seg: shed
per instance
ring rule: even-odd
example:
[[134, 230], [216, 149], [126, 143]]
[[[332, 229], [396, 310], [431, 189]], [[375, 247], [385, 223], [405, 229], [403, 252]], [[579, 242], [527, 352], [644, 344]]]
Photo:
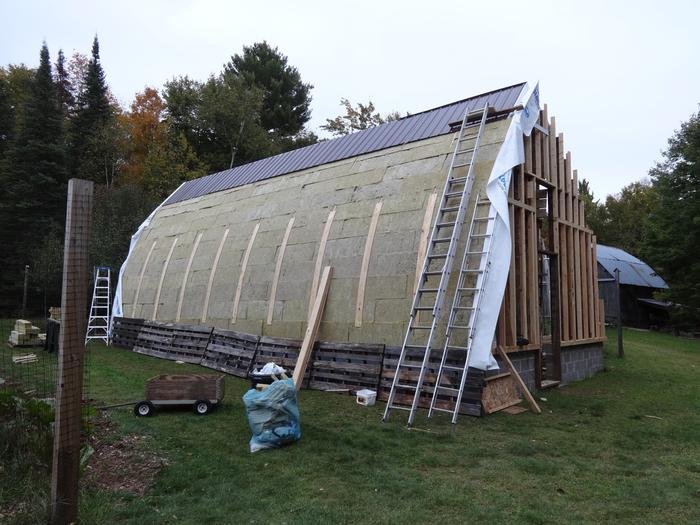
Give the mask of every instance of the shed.
[[623, 325], [641, 328], [647, 328], [662, 324], [667, 320], [670, 303], [654, 299], [654, 293], [660, 290], [668, 289], [666, 282], [647, 263], [623, 250], [618, 248], [597, 244], [597, 258], [600, 293], [605, 305], [605, 321], [612, 324], [616, 322], [617, 295], [615, 279], [615, 268], [620, 270], [620, 293], [622, 321]]

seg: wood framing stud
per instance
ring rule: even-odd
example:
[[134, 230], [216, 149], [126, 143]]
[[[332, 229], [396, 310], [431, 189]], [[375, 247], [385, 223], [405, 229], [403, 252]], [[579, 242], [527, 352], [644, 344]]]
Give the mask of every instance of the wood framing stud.
[[240, 299], [249, 257], [260, 226], [260, 222], [257, 222], [255, 225], [242, 260], [238, 282], [234, 298], [231, 319], [231, 324], [235, 323], [237, 318]]
[[271, 288], [268, 306], [267, 319], [266, 321], [267, 325], [271, 325], [273, 319], [275, 299], [285, 251], [295, 219], [293, 215], [289, 220], [278, 251], [277, 256], [275, 270], [272, 283]]
[[175, 321], [178, 322], [180, 321], [183, 302], [184, 300], [186, 288], [187, 283], [192, 264], [198, 248], [202, 235], [201, 231], [197, 235], [189, 257], [185, 272], [184, 273], [183, 278], [180, 289]]
[[311, 289], [309, 299], [309, 314], [311, 313], [318, 288], [319, 279], [320, 277], [326, 245], [329, 237], [331, 228], [336, 211], [334, 206], [330, 211], [327, 218], [320, 241], [311, 285]]
[[203, 324], [207, 318], [211, 291], [215, 275], [224, 245], [229, 233], [229, 227], [224, 232], [221, 239], [211, 268], [206, 292], [202, 310], [201, 321]]
[[165, 261], [164, 262], [160, 277], [154, 304], [152, 316], [152, 320], [156, 320], [160, 299], [163, 284], [170, 260], [178, 240], [178, 237], [175, 237], [172, 243]]
[[355, 315], [355, 327], [359, 327], [362, 325], [365, 290], [368, 270], [372, 247], [379, 217], [382, 207], [382, 200], [379, 200], [375, 205], [369, 227], [364, 249], [358, 285]]
[[132, 318], [136, 317], [136, 310], [138, 303], [141, 288], [143, 279], [148, 263], [158, 241], [153, 241], [152, 245], [142, 266], [132, 306], [132, 311], [131, 316]]

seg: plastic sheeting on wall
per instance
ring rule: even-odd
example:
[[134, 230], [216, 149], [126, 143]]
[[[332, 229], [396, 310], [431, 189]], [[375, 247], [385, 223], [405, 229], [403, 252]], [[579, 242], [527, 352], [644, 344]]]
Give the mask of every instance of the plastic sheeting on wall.
[[492, 354], [492, 345], [510, 268], [512, 246], [508, 206], [508, 194], [513, 168], [523, 164], [525, 159], [523, 136], [530, 135], [539, 115], [539, 83], [532, 87], [528, 84], [522, 92], [517, 104], [524, 108], [515, 112], [494, 164], [486, 186], [486, 193], [495, 212], [491, 243], [490, 270], [485, 276], [484, 289], [482, 294], [478, 324], [475, 331], [468, 365], [482, 370], [497, 369], [498, 365]]

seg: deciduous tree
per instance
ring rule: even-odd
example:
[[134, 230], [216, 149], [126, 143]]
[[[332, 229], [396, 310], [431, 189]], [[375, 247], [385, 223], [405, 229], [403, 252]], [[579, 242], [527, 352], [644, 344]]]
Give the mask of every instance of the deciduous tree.
[[333, 119], [326, 119], [326, 124], [319, 126], [323, 129], [336, 136], [342, 136], [347, 135], [356, 131], [364, 130], [387, 122], [400, 119], [399, 113], [395, 111], [383, 116], [376, 110], [374, 105], [370, 99], [367, 104], [359, 103], [354, 108], [352, 104], [347, 98], [341, 98], [341, 104], [345, 109], [345, 114], [338, 116]]

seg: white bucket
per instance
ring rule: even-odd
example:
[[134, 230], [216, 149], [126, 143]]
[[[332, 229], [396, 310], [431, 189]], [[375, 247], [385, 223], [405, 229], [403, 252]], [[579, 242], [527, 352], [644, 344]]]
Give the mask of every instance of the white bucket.
[[367, 389], [363, 389], [356, 392], [356, 399], [358, 404], [366, 406], [373, 406], [376, 401], [376, 392], [372, 390]]

